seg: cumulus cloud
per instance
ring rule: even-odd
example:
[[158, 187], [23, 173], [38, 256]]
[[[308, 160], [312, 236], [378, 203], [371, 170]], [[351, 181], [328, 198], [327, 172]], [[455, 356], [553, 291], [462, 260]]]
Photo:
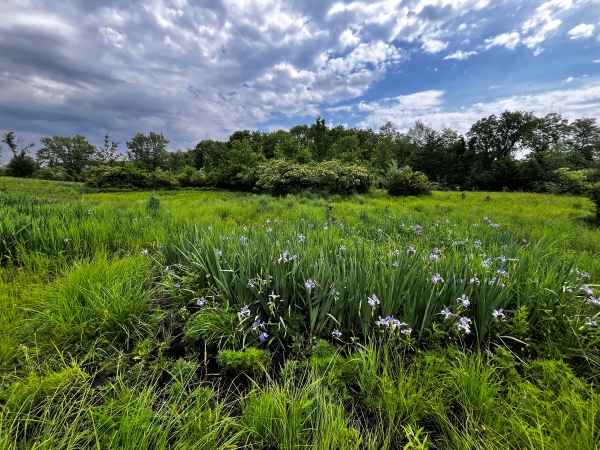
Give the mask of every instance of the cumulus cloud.
[[452, 53], [443, 58], [446, 59], [451, 59], [464, 60], [468, 58], [473, 55], [475, 55], [478, 53], [475, 51], [469, 51], [465, 52], [461, 51], [456, 51]]
[[520, 42], [520, 34], [517, 32], [512, 32], [510, 33], [504, 33], [496, 36], [492, 38], [485, 39], [485, 49], [487, 50], [495, 46], [503, 46], [513, 51]]
[[594, 31], [595, 27], [593, 24], [582, 24], [584, 23], [578, 25], [573, 28], [567, 33], [570, 37], [570, 39], [588, 38], [593, 36]]
[[451, 128], [463, 134], [467, 132], [473, 123], [482, 118], [494, 114], [498, 115], [507, 110], [533, 111], [538, 117], [553, 112], [558, 112], [568, 120], [584, 117], [600, 117], [600, 86], [595, 82], [578, 89], [561, 89], [537, 94], [500, 97], [487, 102], [476, 103], [459, 108], [446, 107], [446, 92], [435, 90], [420, 92], [405, 96], [383, 99], [378, 101], [348, 106], [347, 110], [363, 116], [358, 126], [376, 128], [391, 120], [400, 131], [405, 131], [412, 127], [417, 119], [436, 129]]
[[[524, 12], [527, 16], [521, 30], [516, 19], [507, 27], [487, 18], [500, 7], [521, 7], [516, 0], [499, 3], [482, 0], [390, 0], [325, 2], [318, 0], [287, 2], [279, 0], [218, 0], [195, 2], [188, 0], [149, 0], [142, 2], [115, 0], [72, 2], [65, 0], [8, 0], [2, 5], [3, 19], [0, 23], [0, 123], [6, 128], [39, 135], [81, 133], [98, 141], [106, 131], [122, 142], [137, 132], [163, 131], [175, 147], [190, 147], [203, 138], [225, 139], [233, 130], [251, 128], [285, 117], [303, 119], [332, 108], [380, 95], [375, 91], [381, 84], [394, 85], [395, 93], [410, 89], [392, 80], [417, 53], [430, 58], [463, 60], [498, 45], [512, 50], [522, 43], [537, 50], [556, 28], [556, 15], [573, 5], [571, 0], [552, 0]], [[426, 112], [443, 106], [443, 92], [439, 90], [390, 98], [381, 104]], [[469, 47], [474, 51], [448, 50]]]
[[542, 43], [559, 28], [561, 21], [554, 16], [571, 8], [573, 3], [572, 0], [550, 0], [537, 7], [534, 14], [524, 23], [522, 28], [524, 34], [530, 34], [522, 40], [523, 44], [534, 50], [534, 54], [538, 54], [543, 50], [540, 44]]

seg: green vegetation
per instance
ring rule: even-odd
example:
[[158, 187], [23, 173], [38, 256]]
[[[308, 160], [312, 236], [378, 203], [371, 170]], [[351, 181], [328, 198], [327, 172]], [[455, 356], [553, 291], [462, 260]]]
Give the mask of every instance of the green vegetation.
[[[345, 196], [322, 197], [312, 192], [277, 197], [244, 193], [179, 190], [97, 193], [81, 184], [2, 177], [0, 195], [0, 371], [0, 449], [166, 448], [466, 449], [596, 449], [600, 440], [600, 299], [600, 231], [596, 225], [594, 197], [543, 194], [434, 191], [429, 195], [396, 197], [380, 190]], [[356, 143], [347, 138], [343, 147], [356, 152]], [[562, 172], [562, 178], [574, 183], [581, 178]], [[293, 154], [293, 149], [280, 146], [278, 151]]]

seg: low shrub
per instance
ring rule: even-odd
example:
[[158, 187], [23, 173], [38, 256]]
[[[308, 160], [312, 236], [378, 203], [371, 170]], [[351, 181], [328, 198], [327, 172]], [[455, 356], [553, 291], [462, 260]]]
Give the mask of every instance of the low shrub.
[[383, 183], [389, 194], [395, 196], [407, 196], [412, 195], [416, 196], [429, 194], [432, 189], [432, 185], [425, 174], [421, 172], [412, 170], [408, 165], [401, 168], [393, 165], [388, 172]]
[[233, 374], [238, 373], [243, 373], [254, 374], [262, 372], [272, 364], [270, 355], [264, 350], [253, 348], [249, 348], [241, 351], [229, 350], [224, 350], [218, 353], [217, 362], [224, 372]]

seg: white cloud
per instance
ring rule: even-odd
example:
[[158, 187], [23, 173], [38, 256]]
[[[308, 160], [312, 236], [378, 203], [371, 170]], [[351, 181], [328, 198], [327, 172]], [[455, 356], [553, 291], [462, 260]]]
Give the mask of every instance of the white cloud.
[[570, 37], [570, 39], [588, 38], [593, 36], [594, 31], [595, 27], [593, 24], [584, 24], [582, 23], [573, 28], [567, 33]]
[[513, 51], [520, 42], [520, 34], [517, 32], [512, 32], [510, 33], [504, 33], [496, 36], [492, 38], [485, 39], [485, 50], [489, 49], [495, 46], [503, 46]]
[[538, 117], [556, 111], [569, 120], [584, 117], [600, 117], [600, 83], [591, 83], [581, 88], [555, 90], [539, 94], [503, 97], [487, 102], [466, 105], [452, 109], [444, 108], [444, 91], [426, 91], [400, 97], [384, 99], [378, 101], [347, 107], [350, 111], [366, 113], [364, 118], [358, 125], [362, 127], [371, 127], [376, 129], [388, 121], [392, 121], [399, 130], [407, 131], [417, 119], [436, 129], [450, 128], [465, 134], [476, 121], [493, 114], [499, 115], [506, 110], [533, 111]]
[[435, 39], [424, 39], [422, 47], [425, 52], [433, 54], [437, 53], [443, 50], [448, 46], [448, 42], [443, 42], [439, 40]]
[[567, 77], [569, 78], [565, 79], [565, 82], [570, 83], [574, 80], [574, 77]]
[[529, 48], [534, 50], [534, 55], [538, 54], [543, 50], [540, 45], [560, 27], [561, 20], [555, 18], [554, 16], [572, 7], [572, 0], [550, 0], [537, 7], [534, 14], [524, 23], [522, 28], [523, 34], [532, 33], [522, 39], [523, 44]]
[[448, 55], [443, 59], [451, 59], [464, 60], [468, 58], [473, 55], [475, 55], [478, 53], [475, 51], [469, 51], [465, 52], [461, 51], [457, 51], [453, 53]]

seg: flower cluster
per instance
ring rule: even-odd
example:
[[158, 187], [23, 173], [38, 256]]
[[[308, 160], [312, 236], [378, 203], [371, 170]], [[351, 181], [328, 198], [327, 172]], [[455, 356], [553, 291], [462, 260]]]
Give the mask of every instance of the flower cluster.
[[457, 327], [459, 331], [463, 331], [466, 334], [470, 334], [471, 331], [470, 326], [472, 322], [468, 317], [461, 317], [456, 324]]
[[278, 263], [281, 264], [282, 262], [285, 263], [290, 262], [298, 258], [298, 255], [291, 255], [289, 251], [288, 250], [284, 250], [280, 255], [278, 259]]
[[408, 324], [397, 319], [392, 316], [388, 316], [382, 319], [380, 315], [379, 318], [375, 323], [379, 328], [383, 327], [388, 329], [393, 332], [399, 329], [402, 334], [408, 335], [412, 332], [412, 328], [403, 328], [408, 326]]

